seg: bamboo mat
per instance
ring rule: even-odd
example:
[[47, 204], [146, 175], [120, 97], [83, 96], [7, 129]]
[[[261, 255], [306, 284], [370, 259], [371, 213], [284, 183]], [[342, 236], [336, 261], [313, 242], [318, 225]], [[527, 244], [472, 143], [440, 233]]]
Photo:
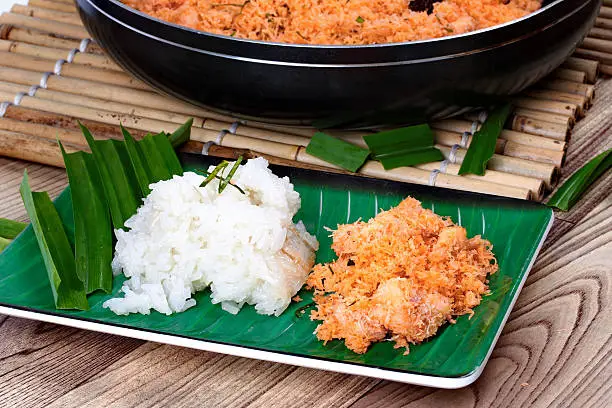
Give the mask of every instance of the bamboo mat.
[[[125, 73], [88, 36], [79, 19], [72, 0], [29, 0], [28, 6], [14, 5], [10, 12], [0, 15], [0, 155], [62, 167], [63, 163], [55, 138], [62, 140], [68, 150], [88, 150], [78, 128], [77, 119], [90, 128], [97, 138], [121, 138], [117, 123], [122, 122], [137, 138], [149, 132], [171, 131], [190, 117], [194, 118], [191, 141], [183, 147], [184, 151], [233, 158], [242, 154], [248, 157], [261, 156], [276, 164], [345, 172], [306, 153], [305, 148], [316, 129], [283, 127], [250, 121], [239, 121], [157, 93], [147, 85]], [[497, 143], [496, 151], [484, 176], [457, 176], [458, 170], [474, 133], [486, 117], [486, 112], [430, 123], [435, 132], [436, 144], [445, 157], [444, 161], [385, 171], [377, 161], [367, 161], [358, 175], [541, 201], [556, 184], [563, 165], [572, 127], [587, 114], [595, 100], [595, 84], [600, 74], [612, 75], [612, 0], [604, 0], [596, 25], [572, 57], [548, 77], [510, 100], [515, 108]], [[363, 132], [330, 132], [335, 136], [363, 146]]]

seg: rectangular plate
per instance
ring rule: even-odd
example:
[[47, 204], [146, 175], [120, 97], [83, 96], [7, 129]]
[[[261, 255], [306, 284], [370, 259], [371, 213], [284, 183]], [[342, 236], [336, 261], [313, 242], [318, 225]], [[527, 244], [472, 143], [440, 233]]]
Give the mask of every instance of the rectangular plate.
[[[303, 206], [295, 218], [303, 220], [308, 230], [316, 235], [320, 243], [316, 262], [325, 262], [334, 258], [329, 233], [325, 228], [375, 216], [379, 209], [389, 209], [409, 195], [421, 200], [423, 205], [465, 227], [469, 236], [480, 234], [491, 242], [499, 264], [499, 271], [490, 277], [491, 295], [484, 298], [470, 320], [467, 315], [459, 317], [456, 324], [445, 324], [431, 340], [410, 348], [410, 354], [404, 357], [402, 349], [394, 349], [391, 341], [374, 344], [363, 356], [347, 350], [342, 341], [333, 341], [324, 346], [312, 333], [318, 325], [298, 310], [312, 301], [311, 292], [300, 291], [301, 303], [292, 303], [280, 317], [259, 316], [251, 306], [246, 306], [235, 316], [223, 311], [220, 306], [210, 303], [208, 290], [196, 294], [197, 305], [183, 313], [168, 316], [153, 312], [149, 315], [117, 316], [101, 305], [111, 295], [95, 294], [89, 298], [91, 309], [86, 312], [55, 310], [52, 296], [43, 262], [31, 227], [27, 228], [0, 256], [0, 313], [147, 340], [239, 356], [442, 388], [459, 388], [474, 382], [481, 373], [553, 221], [552, 210], [542, 205], [530, 202], [381, 180], [276, 166], [270, 166], [276, 175], [289, 177], [301, 196]], [[55, 202], [71, 240], [75, 236], [70, 195], [67, 188]], [[205, 168], [217, 160], [209, 157], [183, 156], [185, 169]], [[116, 295], [124, 279], [115, 277], [113, 291]]]

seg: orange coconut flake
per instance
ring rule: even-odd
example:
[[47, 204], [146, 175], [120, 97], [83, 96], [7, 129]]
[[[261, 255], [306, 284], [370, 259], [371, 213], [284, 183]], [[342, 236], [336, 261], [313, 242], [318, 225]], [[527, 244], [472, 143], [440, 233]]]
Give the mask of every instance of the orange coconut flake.
[[420, 40], [464, 33], [508, 22], [525, 16], [541, 7], [541, 0], [443, 0], [433, 4], [433, 13], [411, 11], [409, 7], [410, 0], [121, 0], [127, 5], [160, 19], [202, 31], [255, 40], [304, 44], [344, 44], [348, 45], [386, 43]]
[[322, 321], [315, 332], [318, 339], [327, 342], [333, 339], [344, 339], [346, 346], [357, 353], [365, 353], [371, 343], [388, 339], [394, 340], [396, 348], [405, 347], [407, 354], [409, 344], [417, 344], [434, 335], [445, 322], [454, 322], [453, 316], [473, 313], [473, 309], [488, 292], [487, 275], [496, 272], [498, 268], [490, 242], [477, 236], [468, 239], [465, 228], [456, 225], [450, 220], [421, 207], [420, 201], [408, 197], [392, 210], [382, 212], [367, 222], [360, 221], [350, 224], [341, 225], [332, 233], [333, 241], [332, 247], [338, 258], [333, 262], [316, 265], [307, 280], [307, 286], [314, 289], [314, 297], [317, 307], [311, 314], [311, 319]]

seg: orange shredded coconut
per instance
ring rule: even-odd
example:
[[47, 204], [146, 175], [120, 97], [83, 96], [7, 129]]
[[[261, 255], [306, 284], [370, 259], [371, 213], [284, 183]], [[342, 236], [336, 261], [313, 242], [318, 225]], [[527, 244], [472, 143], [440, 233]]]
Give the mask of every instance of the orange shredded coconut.
[[302, 301], [302, 298], [298, 295], [297, 295], [293, 297], [292, 300], [297, 303]]
[[410, 0], [122, 0], [126, 5], [160, 19], [202, 31], [256, 40], [304, 44], [374, 44], [421, 40], [468, 32], [497, 25], [520, 18], [540, 8], [542, 0], [444, 0], [433, 4], [433, 13], [410, 11], [409, 6]]
[[488, 294], [487, 275], [496, 272], [498, 268], [490, 242], [478, 236], [467, 238], [465, 229], [421, 206], [419, 201], [408, 197], [392, 210], [382, 212], [367, 222], [359, 221], [352, 224], [341, 225], [332, 233], [333, 241], [332, 247], [338, 258], [332, 262], [315, 266], [306, 283], [308, 288], [314, 288], [314, 299], [318, 309], [311, 311], [311, 320], [322, 320], [315, 333], [318, 339], [327, 342], [333, 339], [344, 339], [346, 346], [357, 353], [365, 353], [371, 343], [387, 339], [394, 340], [396, 348], [405, 347], [407, 355], [409, 344], [417, 344], [434, 335], [444, 322], [454, 323], [453, 316], [473, 313], [472, 308], [480, 304], [482, 296]]

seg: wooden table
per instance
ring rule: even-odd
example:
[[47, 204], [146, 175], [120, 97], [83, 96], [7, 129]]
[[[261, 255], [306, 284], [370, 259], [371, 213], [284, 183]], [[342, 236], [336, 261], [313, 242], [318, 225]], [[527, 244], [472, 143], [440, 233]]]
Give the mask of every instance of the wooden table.
[[[608, 172], [571, 212], [560, 213], [481, 378], [472, 386], [459, 390], [439, 390], [252, 360], [146, 342], [9, 317], [0, 315], [0, 407], [165, 406], [196, 407], [254, 406], [263, 407], [439, 407], [452, 408], [482, 406], [505, 407], [612, 407], [612, 172]], [[598, 84], [596, 104], [574, 130], [564, 176], [572, 173], [596, 152], [612, 147], [612, 79]], [[53, 197], [67, 185], [64, 170], [4, 158], [0, 158], [0, 217], [26, 220], [18, 189], [24, 168], [28, 169], [34, 190], [48, 190]]]

